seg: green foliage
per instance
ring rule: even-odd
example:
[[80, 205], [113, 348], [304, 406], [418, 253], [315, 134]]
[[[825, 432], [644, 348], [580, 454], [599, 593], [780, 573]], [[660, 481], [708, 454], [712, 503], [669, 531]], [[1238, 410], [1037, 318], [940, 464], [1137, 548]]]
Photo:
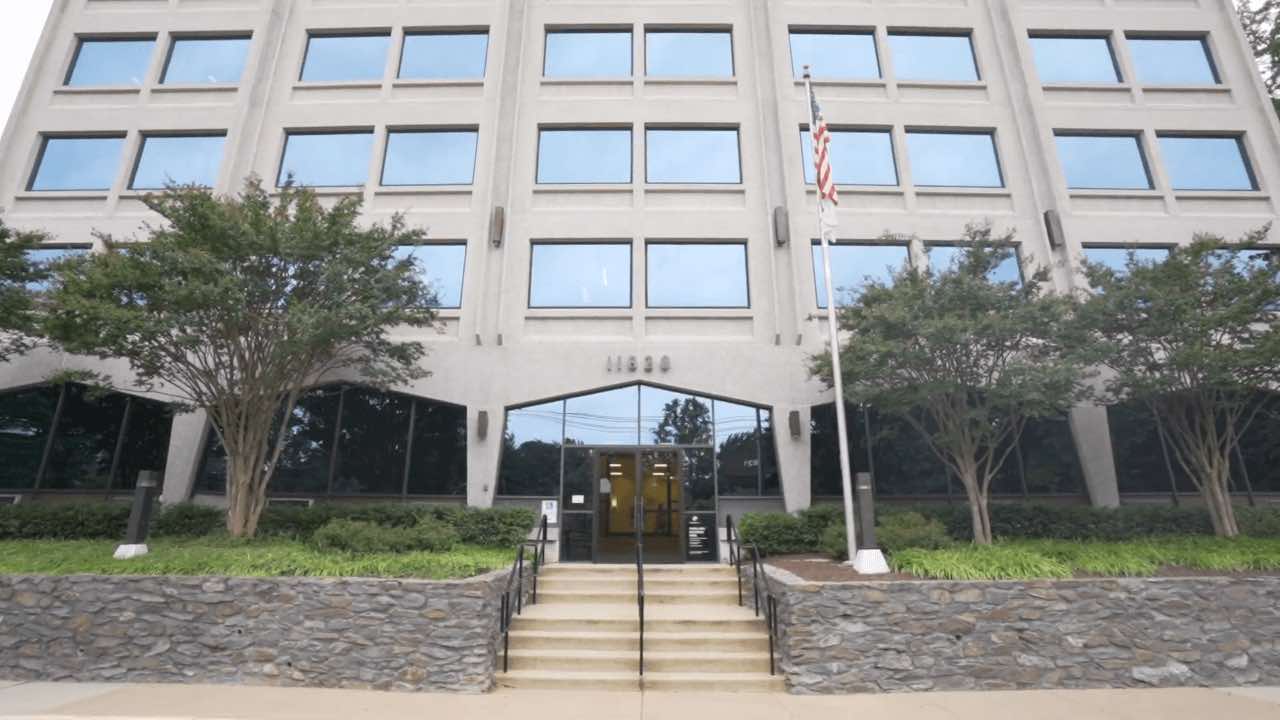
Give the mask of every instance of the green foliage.
[[896, 552], [889, 558], [894, 570], [928, 578], [962, 580], [980, 580], [1058, 578], [1080, 574], [1114, 576], [1150, 576], [1167, 567], [1218, 572], [1280, 571], [1280, 538], [1154, 537], [1125, 543], [1047, 540], [1000, 543], [992, 547], [969, 546], [932, 550], [912, 549]]
[[483, 546], [504, 547], [513, 547], [526, 539], [538, 518], [534, 511], [526, 508], [498, 508], [484, 509], [468, 508], [459, 513], [453, 513], [451, 518], [446, 515], [442, 519], [453, 524], [464, 543]]
[[844, 526], [844, 509], [842, 504], [822, 503], [799, 511], [798, 516], [807, 527], [814, 538], [821, 538], [823, 533], [832, 525]]
[[1236, 509], [1236, 515], [1240, 530], [1242, 535], [1252, 537], [1280, 537], [1280, 507], [1274, 506], [1265, 506], [1261, 507], [1242, 507]]
[[76, 574], [132, 575], [231, 576], [249, 577], [258, 576], [386, 577], [436, 579], [466, 578], [510, 566], [514, 556], [510, 549], [481, 548], [461, 546], [447, 552], [424, 552], [356, 554], [321, 551], [300, 542], [282, 539], [243, 540], [216, 536], [196, 539], [157, 539], [149, 543], [150, 554], [127, 562], [112, 559], [115, 541], [0, 541], [0, 574], [65, 575]]
[[162, 537], [197, 537], [215, 534], [225, 529], [225, 510], [217, 507], [185, 503], [165, 508], [153, 517], [151, 525], [151, 535]]
[[0, 362], [4, 362], [11, 356], [20, 354], [30, 348], [38, 325], [38, 307], [36, 295], [30, 288], [31, 284], [47, 280], [48, 270], [29, 261], [28, 252], [37, 247], [44, 238], [42, 234], [19, 232], [9, 227], [0, 218]]
[[741, 517], [738, 527], [738, 531], [744, 543], [756, 543], [765, 555], [812, 552], [818, 548], [818, 537], [814, 533], [814, 526], [798, 517], [785, 513], [746, 513]]
[[312, 534], [311, 544], [318, 550], [346, 552], [358, 554], [397, 553], [420, 551], [443, 552], [451, 549], [459, 543], [458, 533], [451, 526], [427, 516], [414, 525], [406, 527], [384, 526], [368, 522], [338, 519], [331, 520]]
[[1272, 96], [1278, 112], [1280, 114], [1280, 0], [1238, 0], [1236, 6], [1243, 27], [1261, 74], [1264, 86]]
[[881, 548], [890, 553], [909, 548], [936, 549], [949, 546], [953, 542], [944, 525], [936, 519], [927, 517], [917, 512], [896, 512], [883, 515], [878, 521], [876, 530], [877, 540]]
[[454, 506], [416, 504], [341, 504], [323, 503], [309, 508], [293, 507], [271, 507], [264, 511], [259, 523], [259, 532], [264, 536], [278, 536], [304, 540], [311, 538], [319, 529], [335, 519], [366, 523], [389, 528], [412, 528], [425, 519], [438, 521], [455, 529], [461, 542], [469, 545], [511, 548], [527, 537], [538, 518], [533, 511], [525, 508], [497, 508], [483, 509]]
[[122, 540], [126, 534], [130, 505], [122, 503], [78, 502], [65, 504], [45, 503], [27, 503], [0, 506], [0, 540], [21, 539], [57, 539], [61, 540], [100, 539]]
[[[841, 310], [840, 325], [848, 336], [840, 360], [848, 398], [898, 417], [914, 428], [961, 481], [982, 518], [991, 483], [1016, 444], [1027, 418], [1059, 415], [1089, 395], [1090, 347], [1076, 330], [1076, 300], [1047, 290], [1049, 274], [1047, 267], [1028, 273], [1023, 282], [993, 280], [992, 273], [1013, 256], [1011, 237], [994, 238], [989, 227], [970, 226], [966, 233], [966, 246], [949, 268], [906, 268], [896, 273], [891, 283], [868, 281], [855, 301]], [[832, 383], [830, 353], [815, 358], [810, 372]], [[974, 528], [975, 541], [990, 542], [986, 526]]]

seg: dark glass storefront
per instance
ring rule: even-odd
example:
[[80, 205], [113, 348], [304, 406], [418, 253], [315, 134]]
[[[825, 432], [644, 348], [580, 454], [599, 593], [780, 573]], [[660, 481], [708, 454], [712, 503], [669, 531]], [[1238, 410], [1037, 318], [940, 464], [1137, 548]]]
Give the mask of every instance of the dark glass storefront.
[[633, 385], [507, 410], [498, 488], [499, 496], [559, 498], [561, 511], [561, 560], [619, 562], [632, 560], [636, 543], [643, 542], [647, 561], [715, 560], [715, 515], [718, 497], [777, 497], [781, 491], [770, 409], [711, 398], [648, 385]]

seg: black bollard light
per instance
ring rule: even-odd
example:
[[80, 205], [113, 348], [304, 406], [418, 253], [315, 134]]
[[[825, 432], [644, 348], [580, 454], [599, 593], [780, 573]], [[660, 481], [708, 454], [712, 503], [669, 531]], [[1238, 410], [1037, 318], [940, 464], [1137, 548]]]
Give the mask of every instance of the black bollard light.
[[860, 472], [855, 474], [855, 496], [858, 513], [858, 528], [859, 532], [858, 547], [862, 549], [879, 549], [876, 536], [871, 474], [867, 472]]
[[114, 553], [115, 559], [128, 559], [148, 554], [146, 540], [154, 503], [155, 491], [159, 484], [160, 473], [152, 470], [144, 470], [139, 472], [127, 528], [125, 543], [119, 546]]

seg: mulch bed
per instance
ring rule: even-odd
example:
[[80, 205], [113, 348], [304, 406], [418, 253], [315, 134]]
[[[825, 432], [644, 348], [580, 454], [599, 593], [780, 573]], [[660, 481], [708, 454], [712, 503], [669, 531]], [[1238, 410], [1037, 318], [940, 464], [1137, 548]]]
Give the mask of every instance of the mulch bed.
[[[832, 561], [828, 556], [820, 554], [771, 555], [764, 561], [768, 564], [791, 573], [806, 581], [819, 582], [841, 582], [860, 581], [867, 582], [918, 581], [931, 580], [906, 573], [891, 573], [880, 575], [860, 575], [850, 566]], [[1280, 571], [1226, 571], [1206, 570], [1173, 566], [1164, 566], [1153, 577], [1280, 577]], [[1082, 579], [1112, 577], [1094, 573], [1077, 573], [1074, 577]]]

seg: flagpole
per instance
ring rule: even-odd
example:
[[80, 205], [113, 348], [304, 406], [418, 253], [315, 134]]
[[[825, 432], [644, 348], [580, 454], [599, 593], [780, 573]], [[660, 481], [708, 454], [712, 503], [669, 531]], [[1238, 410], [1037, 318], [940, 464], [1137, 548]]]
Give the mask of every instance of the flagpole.
[[[868, 574], [881, 573], [889, 571], [878, 548], [870, 548], [864, 553], [858, 549], [847, 425], [840, 357], [837, 314], [831, 269], [829, 245], [829, 232], [823, 218], [824, 204], [828, 202], [821, 191], [821, 180], [817, 197], [818, 210], [817, 222], [825, 284], [826, 309], [837, 425], [837, 440], [840, 466], [848, 563], [860, 572]], [[803, 75], [809, 111], [811, 135], [817, 127], [816, 104], [812, 89], [810, 68], [806, 64]], [[835, 208], [825, 208], [833, 213]], [[815, 159], [817, 150], [815, 137]], [[866, 553], [870, 557], [860, 557]]]

